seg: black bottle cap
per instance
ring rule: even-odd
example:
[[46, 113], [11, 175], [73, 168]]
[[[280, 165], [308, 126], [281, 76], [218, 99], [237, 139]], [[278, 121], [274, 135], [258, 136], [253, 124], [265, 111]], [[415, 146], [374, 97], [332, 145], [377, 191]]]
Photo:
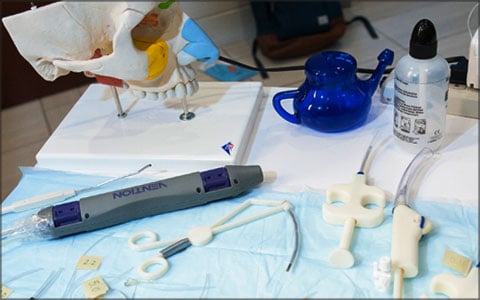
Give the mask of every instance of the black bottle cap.
[[421, 19], [415, 26], [412, 32], [410, 41], [409, 54], [413, 57], [419, 59], [429, 59], [435, 57], [437, 54], [437, 40], [436, 31], [434, 25], [430, 20], [426, 19]]

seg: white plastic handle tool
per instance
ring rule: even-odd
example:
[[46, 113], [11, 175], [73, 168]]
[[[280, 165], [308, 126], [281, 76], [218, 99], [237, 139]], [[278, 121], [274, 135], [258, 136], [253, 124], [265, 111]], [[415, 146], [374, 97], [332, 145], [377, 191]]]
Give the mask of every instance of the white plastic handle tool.
[[431, 230], [432, 226], [431, 222], [417, 213], [416, 211], [404, 205], [400, 205], [395, 208], [393, 213], [392, 236], [391, 257], [393, 270], [400, 268], [404, 270], [404, 278], [410, 278], [415, 277], [418, 273], [418, 246], [420, 238]]
[[169, 246], [160, 251], [160, 253], [156, 256], [148, 259], [143, 263], [139, 266], [138, 270], [141, 276], [149, 280], [154, 280], [164, 275], [168, 271], [169, 267], [168, 261], [166, 259], [171, 256], [177, 253], [182, 251], [192, 245], [188, 238], [183, 238], [176, 241]]
[[356, 222], [354, 218], [347, 218], [344, 224], [343, 232], [340, 240], [339, 245], [337, 248], [330, 252], [329, 257], [329, 263], [334, 266], [338, 268], [350, 268], [354, 263], [354, 259], [353, 255], [349, 250], [351, 239], [353, 235], [353, 232]]
[[[330, 264], [339, 268], [350, 268], [354, 263], [354, 258], [349, 249], [351, 240], [355, 226], [362, 227], [375, 227], [382, 223], [383, 219], [383, 209], [386, 204], [386, 199], [385, 192], [378, 187], [366, 185], [366, 175], [359, 172], [353, 176], [352, 182], [348, 184], [337, 184], [332, 186], [327, 189], [327, 198], [322, 207], [322, 216], [326, 223], [345, 226], [341, 237], [339, 247], [331, 252], [329, 259]], [[367, 204], [374, 204], [379, 207], [371, 208], [367, 208]], [[336, 202], [340, 202], [344, 205], [335, 205]]]
[[[258, 220], [275, 214], [283, 211], [287, 211], [292, 208], [291, 204], [285, 200], [281, 201], [264, 200], [252, 198], [247, 200], [210, 226], [199, 226], [190, 230], [187, 236], [193, 246], [203, 246], [212, 240], [214, 235]], [[230, 220], [243, 211], [253, 205], [272, 207], [261, 212], [227, 223], [226, 222]]]
[[[278, 201], [257, 199], [253, 198], [245, 201], [210, 226], [198, 226], [191, 229], [188, 233], [186, 238], [183, 238], [166, 241], [159, 241], [157, 236], [154, 232], [148, 231], [144, 231], [131, 236], [128, 242], [130, 247], [135, 250], [139, 251], [151, 249], [173, 242], [173, 244], [162, 250], [160, 255], [150, 258], [140, 265], [138, 270], [141, 276], [150, 280], [156, 279], [164, 275], [167, 271], [169, 267], [166, 258], [178, 252], [178, 248], [182, 250], [191, 245], [198, 246], [202, 246], [207, 244], [213, 239], [214, 235], [264, 218], [278, 213], [284, 211], [291, 211], [292, 206], [287, 200]], [[230, 220], [252, 205], [265, 206], [269, 208], [251, 215], [226, 223]], [[145, 242], [140, 243], [141, 239]], [[293, 264], [292, 260], [289, 265]], [[171, 252], [167, 248], [171, 248]], [[297, 249], [298, 245], [294, 247]]]
[[[168, 261], [166, 259], [159, 255], [159, 256], [152, 257], [146, 260], [139, 266], [138, 271], [140, 275], [144, 278], [148, 280], [153, 280], [157, 279], [162, 276], [168, 271], [169, 267]], [[153, 269], [157, 269], [154, 272]]]
[[68, 198], [76, 195], [76, 190], [72, 189], [63, 190], [54, 192], [25, 199], [14, 203], [8, 206], [2, 208], [2, 215], [7, 213], [14, 212], [19, 212], [34, 208], [43, 206], [47, 206], [59, 202]]
[[449, 298], [458, 299], [472, 298], [477, 299], [479, 298], [479, 288], [478, 279], [479, 267], [472, 267], [467, 277], [462, 277], [456, 276], [450, 273], [442, 273], [433, 277], [432, 281], [430, 285], [430, 291], [433, 293], [441, 293], [447, 295]]
[[155, 232], [151, 231], [141, 231], [131, 236], [128, 241], [129, 246], [132, 250], [139, 251], [144, 251], [153, 249], [165, 246], [173, 243], [179, 240], [180, 238], [171, 239], [167, 240], [161, 240]]
[[428, 220], [420, 215], [415, 211], [405, 205], [399, 205], [394, 208], [392, 228], [392, 243], [391, 250], [392, 270], [394, 273], [394, 298], [401, 298], [403, 281], [403, 278], [410, 278], [415, 277], [418, 273], [418, 244], [422, 235], [426, 234], [432, 229], [432, 223]]
[[[221, 219], [216, 222], [211, 226], [213, 234], [215, 234], [238, 227], [281, 212], [284, 211], [288, 211], [292, 209], [292, 205], [286, 200], [278, 201], [257, 199], [253, 198], [247, 200], [238, 207]], [[265, 210], [244, 218], [240, 219], [227, 223], [226, 222], [234, 217], [247, 208], [253, 205], [264, 206], [268, 207], [271, 206], [271, 208]]]

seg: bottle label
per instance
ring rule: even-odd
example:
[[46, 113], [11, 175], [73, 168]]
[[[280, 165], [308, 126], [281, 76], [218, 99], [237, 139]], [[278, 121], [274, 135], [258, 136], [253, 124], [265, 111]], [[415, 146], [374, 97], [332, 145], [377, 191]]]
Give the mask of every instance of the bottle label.
[[445, 128], [446, 110], [448, 95], [448, 78], [444, 81], [425, 84], [407, 83], [395, 78], [394, 117], [394, 135], [400, 140], [407, 143], [421, 146], [421, 147], [433, 144], [440, 141], [443, 137]]

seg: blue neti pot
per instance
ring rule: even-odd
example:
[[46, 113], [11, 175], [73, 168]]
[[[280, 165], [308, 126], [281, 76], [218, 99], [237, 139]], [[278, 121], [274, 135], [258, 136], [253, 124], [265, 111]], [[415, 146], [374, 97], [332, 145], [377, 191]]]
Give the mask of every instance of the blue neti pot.
[[[296, 124], [301, 124], [322, 132], [338, 132], [353, 129], [363, 124], [367, 118], [371, 105], [373, 95], [387, 66], [392, 64], [394, 55], [391, 50], [385, 49], [378, 57], [379, 62], [375, 70], [369, 79], [363, 80], [357, 78], [357, 63], [354, 57], [347, 53], [338, 51], [327, 51], [321, 52], [309, 58], [305, 65], [306, 80], [298, 89], [280, 92], [273, 97], [273, 106], [277, 113], [285, 120]], [[289, 113], [282, 105], [282, 101], [293, 98], [293, 113]]]

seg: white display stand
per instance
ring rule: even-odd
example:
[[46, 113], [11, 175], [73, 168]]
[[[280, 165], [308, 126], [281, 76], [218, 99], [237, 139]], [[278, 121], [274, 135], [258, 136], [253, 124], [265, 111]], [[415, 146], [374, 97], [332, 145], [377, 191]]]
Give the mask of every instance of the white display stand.
[[180, 120], [179, 116], [184, 111], [180, 99], [172, 99], [161, 101], [139, 99], [126, 90], [119, 90], [121, 104], [127, 113], [125, 118], [118, 117], [110, 87], [96, 83], [89, 87], [37, 154], [37, 167], [91, 174], [113, 175], [132, 172], [149, 163], [153, 164], [149, 171], [159, 172], [182, 173], [219, 167], [229, 164], [242, 164], [262, 100], [262, 84], [258, 82], [201, 82], [197, 93], [187, 98], [189, 110], [196, 114], [193, 119], [186, 121]]

